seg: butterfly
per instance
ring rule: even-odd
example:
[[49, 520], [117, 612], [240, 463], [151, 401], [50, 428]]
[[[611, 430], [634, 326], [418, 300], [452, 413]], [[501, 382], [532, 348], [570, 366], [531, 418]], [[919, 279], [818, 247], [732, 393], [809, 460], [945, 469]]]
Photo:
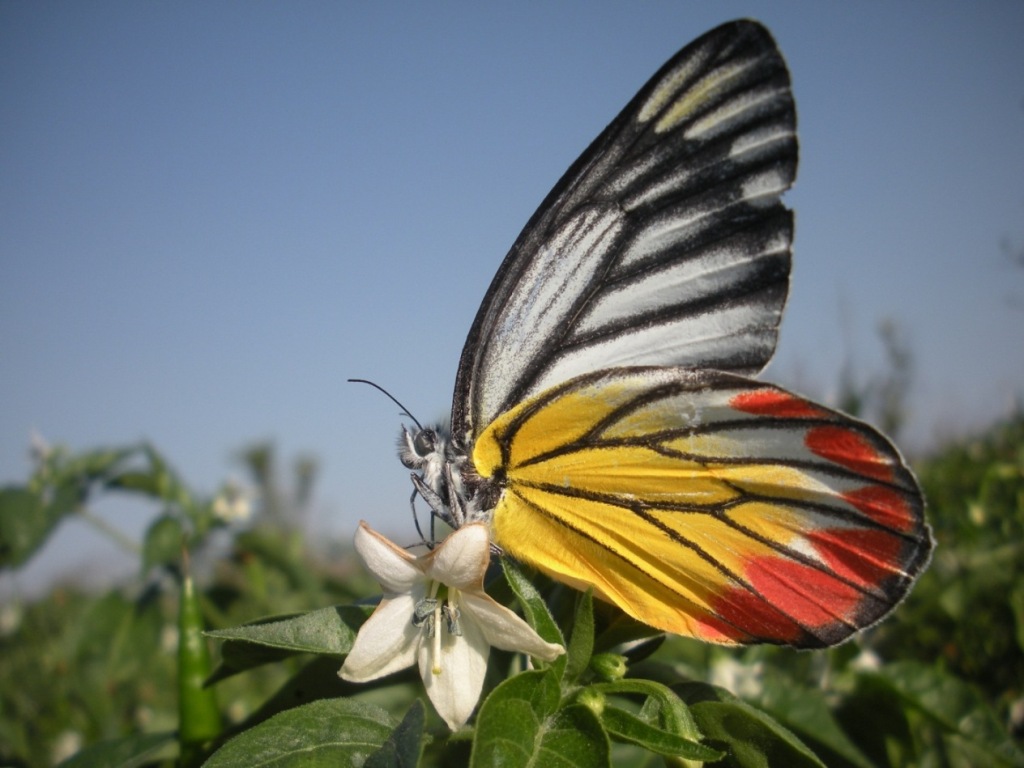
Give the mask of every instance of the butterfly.
[[457, 371], [450, 427], [403, 428], [399, 452], [419, 496], [449, 525], [486, 520], [499, 550], [574, 588], [587, 589], [638, 620], [661, 630], [721, 644], [774, 643], [806, 648], [834, 645], [883, 617], [902, 600], [931, 557], [932, 542], [917, 481], [887, 438], [865, 423], [754, 378], [773, 356], [790, 277], [793, 215], [779, 199], [795, 178], [798, 149], [795, 109], [787, 67], [770, 33], [757, 22], [742, 20], [719, 26], [684, 48], [663, 66], [565, 173], [524, 228], [493, 279], [468, 334]]

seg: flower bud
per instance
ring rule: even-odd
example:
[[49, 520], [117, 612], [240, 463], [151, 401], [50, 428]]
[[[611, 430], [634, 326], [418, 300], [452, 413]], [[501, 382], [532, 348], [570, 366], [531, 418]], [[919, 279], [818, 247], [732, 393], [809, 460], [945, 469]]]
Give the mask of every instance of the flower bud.
[[590, 710], [599, 718], [605, 709], [606, 698], [604, 694], [591, 688], [584, 688], [577, 696], [576, 702]]
[[593, 656], [590, 662], [590, 667], [598, 677], [605, 681], [612, 682], [622, 679], [625, 675], [627, 671], [626, 657], [618, 654], [608, 653], [600, 653]]

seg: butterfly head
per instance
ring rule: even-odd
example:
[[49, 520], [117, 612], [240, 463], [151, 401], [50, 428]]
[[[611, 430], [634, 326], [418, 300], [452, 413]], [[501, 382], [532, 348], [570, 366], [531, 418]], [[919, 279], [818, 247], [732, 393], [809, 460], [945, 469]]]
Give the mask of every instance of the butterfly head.
[[407, 469], [420, 471], [428, 485], [434, 487], [434, 479], [440, 477], [444, 463], [449, 459], [449, 447], [448, 430], [441, 426], [431, 427], [417, 427], [411, 431], [403, 425], [398, 441], [399, 458]]

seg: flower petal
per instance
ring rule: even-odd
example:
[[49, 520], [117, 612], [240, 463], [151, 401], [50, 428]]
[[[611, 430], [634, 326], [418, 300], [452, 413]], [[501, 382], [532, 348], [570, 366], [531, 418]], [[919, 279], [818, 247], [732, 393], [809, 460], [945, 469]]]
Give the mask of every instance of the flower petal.
[[351, 682], [367, 682], [412, 666], [416, 659], [416, 649], [421, 629], [412, 625], [413, 611], [417, 598], [411, 595], [401, 595], [395, 598], [383, 600], [359, 630], [352, 648], [339, 672], [342, 678]]
[[[478, 702], [484, 683], [490, 646], [480, 628], [471, 620], [461, 621], [462, 636], [453, 636], [446, 631], [442, 633], [439, 665], [433, 657], [433, 640], [424, 634], [417, 653], [420, 672], [428, 695], [436, 710], [453, 731], [465, 725]], [[434, 674], [435, 665], [440, 669], [440, 674]]]
[[426, 575], [430, 578], [461, 590], [480, 590], [490, 560], [490, 534], [485, 524], [475, 523], [463, 526], [450, 535], [427, 557]]
[[425, 580], [423, 568], [419, 561], [412, 555], [369, 527], [365, 522], [361, 521], [354, 539], [356, 549], [368, 569], [381, 585], [386, 594], [391, 595], [409, 591], [416, 582]]
[[464, 614], [468, 613], [479, 626], [489, 644], [504, 650], [526, 653], [545, 661], [552, 661], [566, 651], [562, 645], [548, 642], [542, 639], [533, 628], [508, 608], [501, 605], [482, 592], [464, 592], [460, 595]]

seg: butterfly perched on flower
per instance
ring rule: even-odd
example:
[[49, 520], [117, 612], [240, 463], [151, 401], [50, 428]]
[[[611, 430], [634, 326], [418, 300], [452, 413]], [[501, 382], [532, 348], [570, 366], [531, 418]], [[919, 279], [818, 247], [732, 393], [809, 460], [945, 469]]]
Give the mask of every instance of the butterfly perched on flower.
[[564, 175], [534, 214], [501, 265], [469, 330], [457, 373], [449, 433], [439, 427], [404, 430], [399, 450], [419, 496], [452, 527], [483, 520], [500, 550], [575, 588], [588, 589], [640, 621], [669, 632], [725, 644], [771, 643], [805, 647], [831, 646], [883, 617], [904, 597], [930, 558], [932, 542], [920, 489], [896, 448], [878, 431], [855, 419], [753, 378], [773, 355], [790, 277], [793, 216], [779, 198], [794, 180], [797, 162], [796, 116], [787, 68], [770, 34], [754, 21], [736, 21], [714, 29], [680, 51], [648, 82]]

